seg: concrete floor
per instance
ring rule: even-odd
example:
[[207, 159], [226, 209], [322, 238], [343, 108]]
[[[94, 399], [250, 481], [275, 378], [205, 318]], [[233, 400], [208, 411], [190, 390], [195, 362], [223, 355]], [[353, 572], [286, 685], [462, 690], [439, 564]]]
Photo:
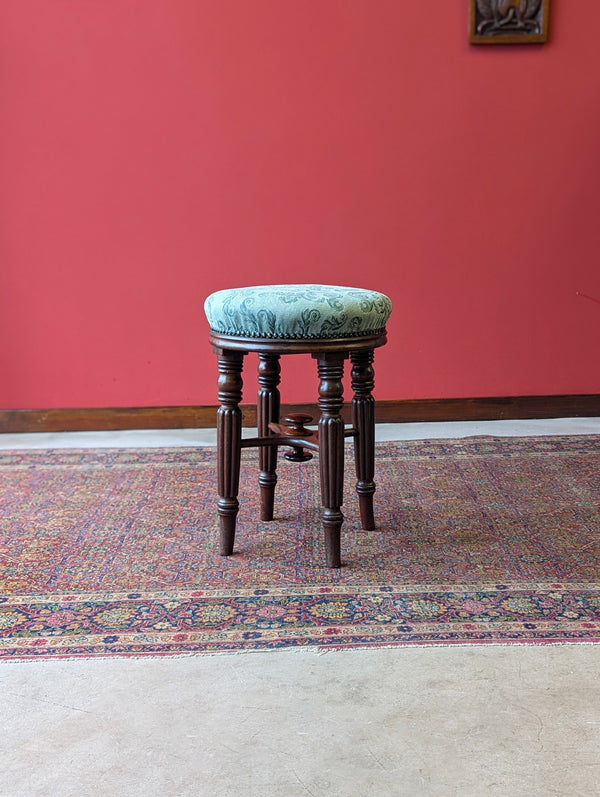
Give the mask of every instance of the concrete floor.
[[[434, 647], [344, 651], [319, 654], [313, 649], [155, 659], [102, 659], [66, 661], [7, 662], [0, 664], [2, 733], [0, 737], [0, 795], [8, 797], [142, 796], [167, 795], [255, 797], [424, 795], [580, 796], [600, 795], [600, 645], [496, 646]], [[473, 434], [600, 434], [600, 419], [570, 419], [551, 422], [378, 426], [379, 439], [462, 436]], [[5, 436], [0, 445], [5, 448], [105, 445], [185, 445], [215, 442], [212, 433], [186, 432]]]

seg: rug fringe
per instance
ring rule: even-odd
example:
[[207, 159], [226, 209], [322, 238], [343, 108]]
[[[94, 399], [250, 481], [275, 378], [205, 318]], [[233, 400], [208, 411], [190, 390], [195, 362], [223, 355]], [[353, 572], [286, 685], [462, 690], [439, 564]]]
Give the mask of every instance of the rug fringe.
[[488, 641], [475, 642], [459, 641], [402, 643], [398, 644], [319, 646], [315, 645], [257, 649], [251, 648], [232, 650], [221, 650], [201, 651], [161, 654], [131, 654], [109, 653], [86, 655], [58, 655], [52, 658], [42, 657], [30, 657], [0, 659], [0, 664], [35, 664], [53, 662], [62, 662], [112, 660], [166, 660], [199, 658], [221, 656], [237, 656], [259, 654], [293, 653], [319, 656], [342, 653], [389, 650], [403, 650], [437, 648], [470, 648], [565, 647], [596, 646], [600, 645], [600, 639], [586, 640], [537, 640], [525, 639], [509, 641]]

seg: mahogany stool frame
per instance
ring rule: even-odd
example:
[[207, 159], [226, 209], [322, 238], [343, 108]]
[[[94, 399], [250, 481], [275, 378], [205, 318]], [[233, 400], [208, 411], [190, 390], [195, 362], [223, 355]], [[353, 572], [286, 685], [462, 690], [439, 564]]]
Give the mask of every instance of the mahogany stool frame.
[[[241, 452], [242, 447], [259, 447], [260, 520], [273, 521], [278, 446], [292, 446], [292, 454], [286, 457], [299, 462], [310, 457], [303, 454], [306, 449], [319, 452], [322, 512], [327, 568], [341, 568], [340, 532], [343, 521], [344, 439], [353, 436], [358, 495], [362, 528], [369, 531], [375, 528], [373, 505], [375, 460], [375, 406], [372, 394], [374, 383], [374, 349], [386, 344], [386, 332], [370, 336], [333, 339], [279, 340], [232, 336], [211, 332], [210, 341], [218, 359], [217, 455], [220, 532], [220, 554], [227, 557], [233, 553], [237, 515]], [[291, 416], [280, 425], [280, 356], [309, 352], [317, 361], [320, 415], [317, 431], [305, 429], [303, 425], [311, 420], [308, 416]], [[248, 352], [258, 352], [257, 438], [242, 438], [242, 419], [243, 359]], [[344, 362], [349, 358], [351, 362], [352, 426], [347, 429], [342, 418]]]

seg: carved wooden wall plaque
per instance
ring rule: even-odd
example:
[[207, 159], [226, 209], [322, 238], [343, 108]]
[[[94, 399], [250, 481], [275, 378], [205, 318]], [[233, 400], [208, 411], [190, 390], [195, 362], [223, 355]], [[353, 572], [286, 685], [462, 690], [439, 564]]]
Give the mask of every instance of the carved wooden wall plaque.
[[504, 44], [527, 43], [542, 43], [547, 42], [549, 5], [549, 0], [470, 0], [470, 26], [469, 41], [474, 44]]

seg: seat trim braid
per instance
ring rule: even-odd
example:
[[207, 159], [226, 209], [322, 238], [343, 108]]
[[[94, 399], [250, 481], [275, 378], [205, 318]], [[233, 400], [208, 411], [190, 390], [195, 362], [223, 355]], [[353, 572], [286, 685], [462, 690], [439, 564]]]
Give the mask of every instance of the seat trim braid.
[[358, 338], [381, 334], [386, 332], [386, 328], [367, 330], [362, 331], [358, 330], [354, 332], [341, 335], [328, 335], [308, 334], [300, 336], [291, 333], [269, 334], [265, 336], [260, 333], [240, 330], [237, 329], [234, 336], [230, 331], [217, 329], [211, 327], [210, 332], [217, 335], [228, 335], [232, 337], [248, 338], [265, 340], [284, 341], [323, 341], [333, 339], [338, 340]]

